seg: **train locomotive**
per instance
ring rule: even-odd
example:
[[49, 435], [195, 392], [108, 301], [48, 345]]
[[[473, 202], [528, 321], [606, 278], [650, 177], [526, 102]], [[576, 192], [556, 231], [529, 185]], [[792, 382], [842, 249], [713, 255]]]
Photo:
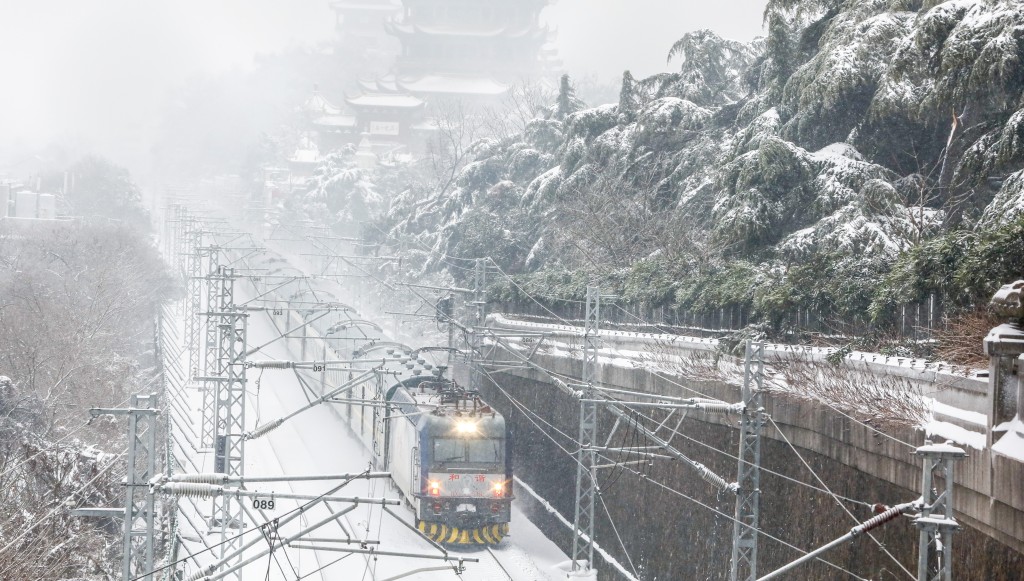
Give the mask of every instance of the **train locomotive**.
[[472, 393], [441, 377], [413, 377], [400, 382], [386, 392], [388, 436], [386, 440], [385, 462], [395, 482], [415, 511], [417, 528], [434, 541], [448, 545], [495, 545], [508, 533], [512, 498], [512, 464], [511, 441], [504, 418]]
[[[388, 387], [364, 382], [339, 397], [338, 415], [372, 454], [377, 467], [391, 472], [394, 482], [415, 513], [417, 529], [434, 541], [449, 546], [497, 545], [508, 533], [512, 498], [512, 465], [511, 442], [504, 418], [472, 392], [443, 376], [444, 368], [436, 367], [428, 375], [413, 375]], [[381, 360], [389, 368], [399, 367], [400, 378], [414, 368], [412, 349], [402, 344], [370, 338], [367, 329], [381, 330], [376, 324], [353, 318], [355, 311], [337, 301], [332, 281], [305, 278], [283, 258], [270, 250], [249, 260], [253, 266], [261, 267], [265, 277], [253, 286], [257, 294], [264, 297], [268, 313], [279, 331], [305, 326], [304, 334], [287, 340], [303, 360], [341, 358], [343, 354], [373, 362], [379, 351], [388, 352]], [[312, 387], [322, 392], [353, 378], [349, 370], [314, 368]], [[336, 308], [326, 311], [317, 309], [331, 304]], [[364, 405], [374, 399], [377, 405]]]

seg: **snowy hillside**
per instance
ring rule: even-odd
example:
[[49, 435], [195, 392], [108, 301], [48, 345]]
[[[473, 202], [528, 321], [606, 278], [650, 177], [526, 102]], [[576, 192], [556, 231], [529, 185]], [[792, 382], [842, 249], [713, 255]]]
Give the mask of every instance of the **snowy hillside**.
[[[683, 36], [668, 56], [679, 72], [637, 80], [625, 72], [619, 103], [586, 107], [575, 97], [570, 80], [564, 78], [556, 102], [514, 136], [480, 141], [452, 188], [411, 200], [400, 196], [384, 220], [392, 235], [458, 257], [492, 256], [504, 270], [536, 277], [564, 271], [601, 277], [635, 303], [700, 311], [741, 306], [767, 320], [781, 309], [826, 309], [843, 315], [884, 317], [889, 307], [940, 292], [962, 306], [989, 294], [1012, 270], [994, 268], [984, 280], [970, 273], [985, 253], [1002, 252], [1019, 237], [1024, 161], [1024, 13], [1017, 2], [1005, 0], [915, 1], [911, 0], [819, 1], [772, 0], [766, 13], [767, 37], [745, 46], [704, 30]], [[946, 271], [929, 279], [920, 272], [937, 261]], [[942, 249], [968, 239], [951, 261]]]

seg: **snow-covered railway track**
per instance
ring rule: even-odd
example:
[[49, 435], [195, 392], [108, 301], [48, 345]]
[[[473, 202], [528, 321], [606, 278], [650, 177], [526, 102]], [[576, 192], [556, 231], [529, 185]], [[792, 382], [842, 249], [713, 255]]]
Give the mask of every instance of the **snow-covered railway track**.
[[486, 578], [490, 580], [499, 581], [517, 581], [508, 571], [500, 561], [491, 548], [487, 547], [485, 550], [490, 559], [481, 559], [480, 564], [482, 572], [485, 566], [489, 574]]

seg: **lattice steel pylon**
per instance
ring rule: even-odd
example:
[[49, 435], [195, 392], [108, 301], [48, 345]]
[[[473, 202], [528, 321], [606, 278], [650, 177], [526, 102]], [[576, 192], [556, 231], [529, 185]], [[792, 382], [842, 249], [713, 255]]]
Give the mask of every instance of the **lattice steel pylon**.
[[93, 418], [103, 415], [123, 415], [129, 418], [128, 432], [127, 469], [125, 481], [126, 493], [124, 514], [122, 576], [124, 580], [134, 579], [153, 580], [154, 557], [155, 510], [154, 496], [149, 489], [149, 483], [156, 473], [157, 449], [156, 444], [158, 408], [156, 394], [144, 395], [131, 395], [129, 408], [92, 408], [89, 413]]
[[[154, 537], [155, 515], [154, 496], [147, 488], [156, 471], [157, 448], [156, 444], [157, 426], [156, 418], [159, 412], [156, 408], [156, 395], [133, 395], [129, 412], [129, 442], [126, 490], [126, 517], [124, 529], [124, 542], [131, 550], [126, 552], [123, 564], [124, 579], [128, 579], [132, 564], [145, 573], [144, 580], [151, 581], [154, 564]], [[141, 547], [136, 543], [136, 539], [141, 539]]]
[[192, 223], [193, 227], [189, 232], [189, 253], [187, 266], [185, 308], [184, 316], [186, 326], [185, 341], [189, 356], [188, 378], [193, 378], [200, 373], [200, 313], [202, 309], [202, 296], [203, 254], [202, 243], [203, 234], [197, 223]]
[[734, 517], [733, 543], [730, 570], [730, 581], [753, 581], [757, 579], [757, 560], [760, 488], [760, 455], [761, 433], [765, 421], [762, 400], [764, 369], [764, 344], [760, 343], [753, 345], [748, 339], [745, 352], [745, 368], [742, 389], [743, 410], [740, 422], [740, 437], [737, 480], [737, 495]]
[[[967, 456], [964, 450], [950, 444], [928, 444], [917, 449], [915, 454], [924, 458], [922, 485], [921, 508], [920, 513], [914, 522], [920, 530], [917, 580], [922, 581], [952, 581], [952, 535], [960, 528], [953, 515], [954, 469], [955, 462]], [[941, 493], [936, 489], [936, 480], [942, 480], [943, 489]]]
[[[214, 446], [215, 472], [227, 474], [231, 478], [242, 478], [244, 474], [246, 425], [245, 418], [246, 357], [247, 343], [247, 313], [236, 308], [234, 301], [235, 269], [219, 266], [216, 276], [220, 281], [218, 294], [210, 299], [211, 305], [217, 311], [211, 311], [217, 318], [218, 353], [217, 362], [215, 430]], [[221, 531], [221, 558], [233, 553], [243, 544], [241, 535], [244, 531], [243, 508], [238, 498], [225, 495], [214, 500], [214, 525], [219, 526]], [[242, 579], [240, 570], [233, 574], [238, 580]], [[235, 534], [229, 533], [232, 529], [236, 530]]]
[[597, 362], [599, 345], [600, 289], [596, 286], [588, 286], [585, 317], [585, 330], [583, 340], [583, 364], [582, 375], [584, 386], [581, 394], [579, 425], [579, 449], [577, 453], [577, 469], [572, 566], [572, 571], [589, 570], [593, 567], [594, 539], [594, 525], [596, 498], [599, 493], [596, 478], [597, 410], [593, 395], [593, 385], [597, 380], [598, 369]]
[[176, 258], [175, 254], [176, 248], [175, 233], [176, 235], [176, 221], [179, 215], [178, 203], [167, 206], [164, 216], [164, 223], [162, 243], [163, 256], [168, 263], [173, 265]]
[[181, 205], [176, 205], [175, 232], [175, 242], [176, 252], [174, 258], [174, 264], [178, 272], [183, 276], [187, 275], [186, 268], [186, 263], [188, 252], [188, 238], [186, 234], [188, 227], [187, 223], [192, 219], [188, 212], [187, 208]]
[[218, 377], [219, 341], [218, 317], [215, 313], [220, 311], [219, 298], [221, 294], [222, 279], [220, 275], [219, 249], [214, 245], [201, 249], [207, 259], [205, 305], [202, 305], [202, 296], [199, 303], [206, 308], [204, 331], [201, 391], [202, 389], [202, 414], [200, 424], [200, 447], [211, 448], [215, 446], [216, 422], [216, 397], [219, 381]]

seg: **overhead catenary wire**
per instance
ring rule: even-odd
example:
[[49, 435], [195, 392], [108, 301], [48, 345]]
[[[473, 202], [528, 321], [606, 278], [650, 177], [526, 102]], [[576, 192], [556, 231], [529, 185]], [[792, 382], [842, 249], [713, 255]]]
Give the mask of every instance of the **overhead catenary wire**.
[[[829, 402], [822, 400], [816, 400], [845, 417], [879, 435], [894, 441], [911, 449], [917, 449], [914, 445], [885, 432], [848, 414]], [[573, 327], [579, 326], [569, 321], [550, 310], [519, 285], [511, 276], [506, 273], [491, 260], [497, 270], [509, 283], [513, 285], [529, 299], [539, 306], [562, 324]], [[621, 311], [644, 325], [661, 329], [665, 328], [648, 321], [622, 308], [617, 304], [611, 303]], [[700, 391], [671, 380], [653, 371], [658, 377], [693, 393], [705, 396]]]
[[[523, 291], [524, 293], [525, 294], [527, 294], [528, 297], [528, 294], [529, 293], [525, 293], [522, 288], [520, 287], [516, 284], [517, 287], [519, 287], [520, 291]], [[805, 484], [803, 485], [807, 486], [806, 483], [801, 483], [799, 484]], [[564, 323], [564, 320], [560, 318], [557, 318], [563, 321]], [[542, 305], [540, 306], [544, 307], [546, 310], [547, 308]], [[552, 313], [550, 311], [549, 309], [549, 313]], [[798, 481], [793, 481], [796, 482], [800, 482]], [[468, 272], [468, 268], [464, 268], [467, 269]], [[515, 284], [514, 282], [513, 280], [513, 284]], [[505, 274], [503, 273], [502, 273], [503, 275]], [[552, 315], [554, 315], [553, 312]], [[631, 316], [633, 315], [631, 314], [630, 314]], [[624, 311], [625, 313], [625, 308]], [[538, 304], [540, 304], [539, 302]], [[539, 425], [538, 427], [540, 427]], [[569, 440], [571, 440], [570, 438]], [[690, 440], [692, 440], [691, 438]], [[531, 298], [532, 298], [532, 297], [531, 296]], [[536, 301], [536, 300], [535, 299], [535, 301]], [[617, 306], [617, 305], [616, 304], [616, 306]], [[627, 311], [627, 313], [628, 313], [628, 312]], [[556, 317], [557, 317], [557, 316], [556, 315]], [[542, 429], [543, 429], [543, 428], [542, 427]], [[563, 433], [563, 435], [564, 435], [564, 434]], [[701, 442], [701, 444], [702, 444], [702, 443]], [[731, 456], [731, 455], [730, 454], [730, 456]], [[812, 488], [813, 488], [813, 487], [812, 486]]]
[[[916, 446], [900, 439], [854, 417], [843, 411], [831, 403], [823, 399], [819, 399], [818, 402], [828, 407], [841, 415], [883, 437], [890, 439], [911, 449], [916, 449]], [[628, 311], [619, 307], [620, 310], [645, 325], [661, 328], [660, 326], [649, 322]], [[660, 375], [659, 375], [663, 380], [672, 381]], [[683, 387], [680, 383], [672, 382], [674, 384]]]
[[[244, 536], [252, 532], [259, 530], [268, 523], [274, 520], [279, 520], [284, 516], [289, 516], [297, 512], [301, 513], [321, 500], [356, 479], [356, 475], [352, 478], [346, 479], [343, 483], [328, 490], [316, 497], [280, 515], [257, 524], [251, 528], [243, 531], [234, 537], [231, 537], [175, 561], [166, 563], [152, 570], [135, 577], [127, 581], [139, 581], [151, 575], [176, 566], [195, 556], [210, 551]], [[369, 469], [363, 473], [369, 473]]]
[[[741, 525], [748, 526], [741, 521], [737, 521], [734, 517], [715, 508], [665, 484], [649, 478], [633, 468], [626, 467], [627, 470], [660, 488], [670, 493], [685, 499], [712, 512], [721, 517], [731, 522], [740, 522]], [[758, 534], [772, 541], [780, 544], [801, 554], [807, 554], [807, 551], [785, 541], [762, 530], [758, 530]], [[861, 577], [846, 569], [841, 566], [819, 557], [817, 560], [859, 581], [871, 581], [871, 580]]]
[[[490, 372], [485, 371], [492, 383], [513, 405], [519, 409], [536, 428], [575, 461], [576, 459], [574, 453], [560, 444], [549, 434], [547, 430], [534, 421], [533, 417], [542, 422], [557, 433], [571, 442], [578, 448], [579, 444], [573, 437], [563, 432], [542, 418], [539, 417], [505, 390], [499, 384]], [[838, 502], [843, 501], [854, 503], [866, 507], [872, 508], [873, 504], [858, 500], [837, 495], [833, 492], [818, 478], [823, 487], [822, 489], [801, 481], [769, 469], [761, 468], [767, 472], [791, 482], [830, 496]], [[681, 432], [676, 433], [688, 440], [689, 440], [734, 459], [738, 459], [738, 456], [695, 439]], [[903, 567], [887, 549], [875, 540], [879, 546], [898, 566]], [[641, 475], [646, 478], [646, 475], [627, 467], [625, 463], [618, 463], [621, 468]], [[648, 417], [637, 410], [630, 410], [637, 415], [653, 421], [653, 419]], [[856, 517], [844, 506], [840, 506], [856, 521]], [[620, 402], [624, 405], [628, 406], [628, 402]], [[762, 530], [758, 534], [764, 534]], [[605, 505], [605, 511], [607, 512], [607, 508]], [[732, 516], [729, 520], [734, 520]]]
[[[768, 468], [761, 466], [760, 470], [767, 473], [795, 484], [841, 500], [867, 508], [873, 508], [876, 504], [839, 495], [825, 488], [820, 488], [813, 485]], [[688, 435], [681, 431], [676, 431], [675, 434], [695, 444], [728, 457], [733, 460], [749, 463], [749, 461], [741, 459], [739, 456], [731, 452], [719, 448]], [[655, 421], [653, 418], [634, 409], [639, 416], [650, 421]]]
[[[533, 298], [533, 296], [526, 292], [525, 289], [524, 289], [513, 280], [499, 268], [498, 268], [496, 264], [495, 266], [502, 275], [509, 279], [511, 283], [515, 286], [522, 292], [532, 300], [535, 302], [544, 309], [557, 318], [562, 321], [568, 323], [568, 321], [566, 321], [561, 317], [557, 316], [556, 314], [552, 312], [543, 305], [540, 302]], [[640, 319], [631, 313], [629, 313], [620, 307], [618, 308], [624, 312], [625, 312], [631, 316], [632, 316], [638, 319], [639, 320], [643, 320], [641, 319]], [[471, 269], [459, 267], [457, 266], [458, 268], [462, 268], [463, 270], [467, 270], [467, 271], [471, 270]], [[623, 405], [628, 405], [628, 402], [623, 402]], [[832, 493], [829, 491], [822, 491], [830, 494]], [[811, 486], [804, 483], [800, 483], [806, 486]], [[728, 454], [729, 453], [723, 452], [724, 453]], [[812, 485], [811, 488], [814, 488]], [[815, 489], [818, 490], [822, 490], [820, 489]], [[858, 501], [853, 501], [856, 502], [860, 502]], [[453, 257], [451, 258], [455, 258], [457, 257]], [[800, 481], [796, 481], [794, 482], [798, 482]], [[568, 439], [572, 440], [571, 438]], [[730, 456], [732, 456], [731, 453]], [[698, 393], [700, 392], [695, 392]], [[862, 503], [865, 504], [867, 503]]]
[[[833, 498], [842, 509], [855, 523], [861, 522], [840, 500], [825, 483], [817, 473], [803, 457], [777, 424], [770, 416], [767, 416], [769, 421], [785, 442], [807, 469], [824, 489], [828, 491]], [[878, 547], [911, 579], [916, 579], [916, 575], [910, 572], [874, 535], [869, 532], [867, 534]]]
[[357, 553], [348, 553], [326, 564], [321, 566], [314, 570], [304, 574], [296, 578], [296, 581], [300, 581], [309, 577], [313, 575], [321, 572], [339, 562], [356, 554]]
[[[440, 258], [441, 261], [453, 267], [466, 271], [472, 271], [471, 268], [460, 266], [449, 261], [451, 260], [459, 260], [467, 262], [472, 262], [476, 259], [469, 259], [448, 255], [433, 248], [428, 247], [419, 240], [415, 241], [428, 253], [432, 254]], [[502, 270], [493, 260], [488, 258], [493, 267], [507, 280], [534, 302], [546, 310], [554, 317], [563, 323], [570, 324], [566, 319], [552, 312], [541, 304], [509, 275]], [[658, 325], [650, 323], [617, 305], [613, 306], [645, 325], [662, 328]], [[398, 241], [391, 233], [382, 230], [375, 225], [373, 227], [392, 240]], [[671, 383], [685, 388], [685, 386], [676, 382]], [[311, 241], [322, 246], [324, 245], [316, 240]], [[703, 395], [699, 392], [694, 390], [694, 392]], [[564, 300], [571, 301], [571, 299], [565, 299]], [[663, 378], [669, 381], [671, 379]]]
[[[797, 485], [805, 487], [823, 494], [842, 499], [847, 502], [868, 508], [874, 507], [874, 503], [841, 496], [823, 488], [818, 488], [813, 485], [762, 466], [761, 470]], [[681, 431], [675, 431], [676, 435], [694, 443], [735, 460], [740, 460], [737, 455], [701, 441], [688, 435]], [[525, 414], [532, 413], [525, 404], [520, 402], [500, 386], [495, 378], [490, 373], [485, 371], [495, 387], [518, 409]], [[578, 443], [574, 437], [562, 431], [539, 416], [534, 416], [541, 422], [578, 447]], [[566, 454], [571, 455], [576, 453], [567, 448], [559, 446]], [[630, 410], [647, 419], [653, 421], [650, 417], [635, 410]], [[628, 401], [622, 404], [628, 406]]]
[[[734, 517], [687, 495], [628, 466], [624, 466], [624, 469], [665, 490], [681, 497], [709, 510], [731, 522], [736, 522]], [[534, 414], [524, 405], [498, 386], [499, 390], [519, 409], [536, 428], [558, 448], [575, 461], [575, 454], [561, 444], [544, 428], [530, 416]], [[762, 531], [758, 533], [771, 540], [803, 554], [808, 552], [785, 541]], [[819, 558], [819, 560], [827, 565], [845, 573], [860, 581], [870, 581], [858, 576], [838, 565]], [[541, 418], [536, 418], [546, 424], [564, 437], [570, 439], [578, 447], [578, 442], [573, 438], [562, 432]]]

